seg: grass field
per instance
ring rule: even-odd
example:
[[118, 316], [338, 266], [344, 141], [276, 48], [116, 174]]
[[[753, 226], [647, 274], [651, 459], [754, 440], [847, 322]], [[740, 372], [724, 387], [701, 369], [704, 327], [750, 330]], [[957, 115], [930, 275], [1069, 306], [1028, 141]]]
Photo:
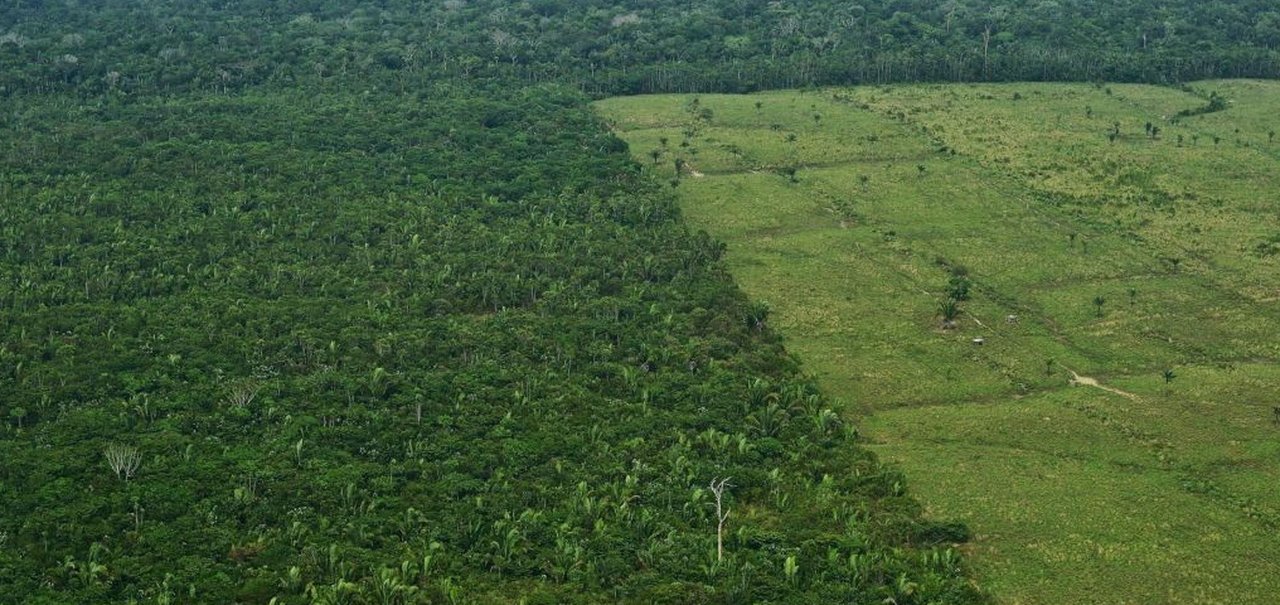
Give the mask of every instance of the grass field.
[[[644, 165], [675, 186], [689, 222], [728, 243], [728, 265], [749, 295], [771, 304], [770, 321], [832, 396], [844, 401], [879, 454], [903, 468], [934, 517], [963, 520], [976, 532], [970, 558], [980, 580], [1004, 603], [1280, 603], [1280, 427], [1273, 409], [1280, 401], [1280, 137], [1280, 82], [1199, 82], [1183, 90], [1147, 86], [1038, 84], [893, 86], [745, 95], [672, 95], [607, 99], [596, 105]], [[954, 326], [944, 329], [940, 309], [956, 278], [969, 284]]]

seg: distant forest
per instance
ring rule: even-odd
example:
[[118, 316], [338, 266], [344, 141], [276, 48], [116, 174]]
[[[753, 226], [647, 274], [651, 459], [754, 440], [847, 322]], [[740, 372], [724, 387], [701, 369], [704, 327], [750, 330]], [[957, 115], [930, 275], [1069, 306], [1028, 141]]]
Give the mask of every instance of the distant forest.
[[106, 0], [89, 9], [75, 4], [17, 1], [0, 8], [0, 84], [5, 94], [34, 90], [73, 90], [90, 94], [106, 90], [232, 89], [255, 84], [347, 80], [395, 86], [424, 79], [501, 79], [506, 82], [572, 82], [597, 96], [654, 92], [739, 91], [810, 85], [928, 81], [1041, 80], [1174, 82], [1217, 77], [1272, 77], [1280, 74], [1280, 6], [1266, 0], [1212, 1], [1139, 1], [905, 0], [874, 2], [719, 0], [695, 3], [660, 0], [624, 3], [595, 0], [536, 0], [525, 2], [475, 0], [344, 2], [309, 0], [270, 2], [259, 0]]

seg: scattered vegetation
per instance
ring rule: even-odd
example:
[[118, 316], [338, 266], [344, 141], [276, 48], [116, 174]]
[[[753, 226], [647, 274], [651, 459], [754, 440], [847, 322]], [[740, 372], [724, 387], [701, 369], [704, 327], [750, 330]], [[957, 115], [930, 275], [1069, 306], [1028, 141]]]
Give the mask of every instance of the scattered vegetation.
[[[1173, 120], [1182, 109], [1204, 106], [1206, 93], [1121, 84], [862, 87], [739, 96], [702, 95], [742, 152], [679, 193], [688, 220], [729, 243], [727, 263], [749, 295], [774, 302], [769, 321], [826, 389], [856, 410], [875, 450], [905, 469], [931, 511], [965, 522], [977, 535], [969, 558], [978, 580], [1008, 602], [1195, 601], [1273, 602], [1280, 554], [1273, 537], [1277, 521], [1274, 388], [1280, 324], [1273, 302], [1280, 275], [1262, 246], [1280, 225], [1263, 201], [1280, 157], [1267, 147], [1278, 90], [1270, 81], [1196, 82], [1194, 91], [1215, 91], [1227, 109]], [[596, 105], [634, 147], [681, 122], [669, 111], [683, 96], [611, 98]], [[779, 157], [798, 163], [806, 176], [795, 186], [753, 171]], [[794, 153], [775, 147], [770, 123], [802, 134]], [[1214, 133], [1237, 135], [1250, 145], [1177, 146]], [[708, 132], [690, 143], [705, 150], [713, 146]], [[821, 125], [804, 124], [815, 110], [823, 116]], [[1208, 535], [1231, 536], [1204, 547]], [[1098, 137], [1100, 124], [1116, 138]]]

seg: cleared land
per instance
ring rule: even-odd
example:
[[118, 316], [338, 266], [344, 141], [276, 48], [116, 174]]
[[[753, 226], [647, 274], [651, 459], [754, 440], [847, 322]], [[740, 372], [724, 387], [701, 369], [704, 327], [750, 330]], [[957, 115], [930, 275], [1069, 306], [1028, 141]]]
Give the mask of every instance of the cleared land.
[[[966, 521], [976, 533], [971, 558], [984, 585], [1006, 603], [1280, 603], [1280, 396], [1280, 136], [1280, 82], [1202, 82], [1183, 90], [1147, 86], [1032, 84], [873, 87], [748, 95], [670, 95], [608, 99], [597, 104], [640, 161], [676, 185], [688, 220], [728, 243], [728, 262], [747, 293], [771, 305], [770, 321], [831, 394], [845, 401], [879, 454], [902, 467], [933, 516]], [[943, 329], [940, 313], [955, 281], [969, 286], [953, 328]]]

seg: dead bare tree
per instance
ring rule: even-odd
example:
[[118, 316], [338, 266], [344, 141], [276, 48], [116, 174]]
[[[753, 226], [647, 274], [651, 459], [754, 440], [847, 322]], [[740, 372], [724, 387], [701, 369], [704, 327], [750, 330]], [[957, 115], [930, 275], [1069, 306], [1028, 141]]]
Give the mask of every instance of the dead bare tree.
[[117, 477], [127, 481], [133, 477], [141, 463], [141, 456], [137, 448], [119, 444], [111, 444], [106, 447], [104, 454], [110, 467]]
[[259, 390], [257, 386], [251, 383], [242, 383], [233, 387], [229, 393], [224, 397], [223, 402], [230, 407], [243, 408], [248, 406], [254, 401]]
[[717, 561], [723, 561], [723, 534], [724, 524], [731, 512], [725, 509], [723, 503], [723, 498], [726, 487], [730, 486], [728, 482], [730, 478], [717, 479], [713, 478], [709, 487], [715, 498], [715, 502], [717, 525]]
[[500, 29], [495, 29], [490, 34], [490, 40], [497, 51], [507, 55], [513, 65], [515, 64], [519, 56], [519, 51], [523, 41], [517, 36]]

